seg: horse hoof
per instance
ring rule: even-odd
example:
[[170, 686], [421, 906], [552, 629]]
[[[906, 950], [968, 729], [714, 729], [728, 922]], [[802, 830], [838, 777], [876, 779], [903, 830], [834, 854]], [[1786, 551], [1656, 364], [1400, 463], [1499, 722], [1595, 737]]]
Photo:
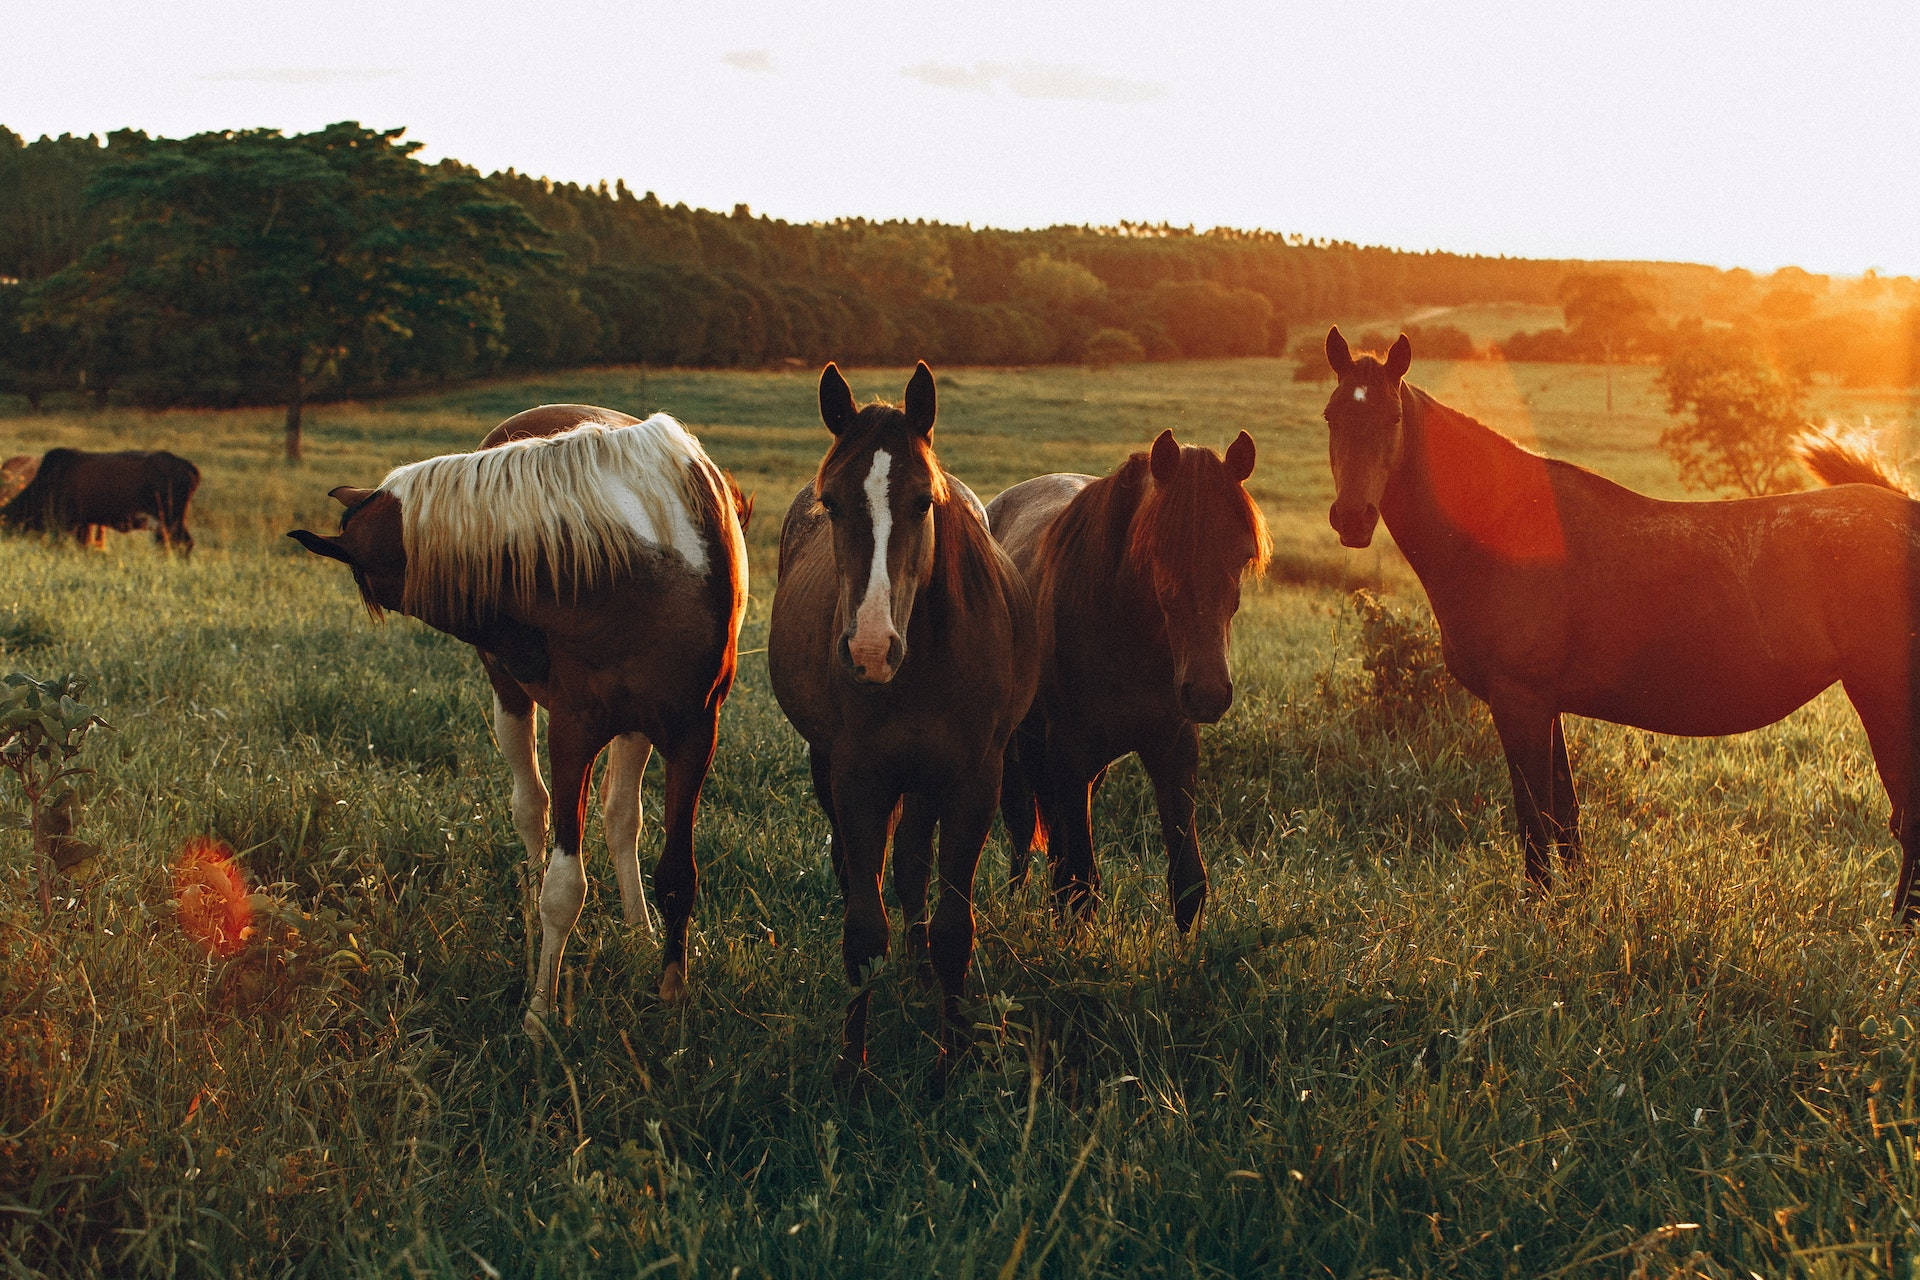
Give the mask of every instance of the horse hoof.
[[856, 1058], [844, 1053], [836, 1060], [832, 1073], [833, 1086], [850, 1101], [863, 1097], [866, 1091], [868, 1076], [863, 1058]]
[[658, 995], [661, 1000], [669, 1002], [676, 1002], [683, 998], [686, 992], [685, 970], [683, 965], [677, 962], [668, 964], [665, 968], [658, 987]]

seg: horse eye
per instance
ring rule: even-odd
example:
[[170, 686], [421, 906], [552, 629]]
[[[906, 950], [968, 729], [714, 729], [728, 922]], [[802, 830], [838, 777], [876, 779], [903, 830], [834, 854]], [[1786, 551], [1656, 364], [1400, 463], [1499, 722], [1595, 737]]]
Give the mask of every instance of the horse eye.
[[916, 517], [924, 517], [931, 509], [933, 501], [930, 495], [924, 495], [915, 499], [912, 509]]
[[823, 510], [830, 519], [837, 518], [839, 514], [838, 504], [830, 497], [822, 496], [819, 500]]

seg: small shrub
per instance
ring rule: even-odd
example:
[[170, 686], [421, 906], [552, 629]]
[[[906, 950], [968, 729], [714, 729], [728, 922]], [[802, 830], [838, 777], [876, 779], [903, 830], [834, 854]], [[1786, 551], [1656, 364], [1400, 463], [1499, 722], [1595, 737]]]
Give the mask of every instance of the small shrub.
[[[1397, 608], [1371, 591], [1361, 589], [1349, 596], [1349, 607], [1359, 624], [1360, 663], [1367, 676], [1365, 692], [1375, 721], [1383, 728], [1400, 729], [1412, 728], [1440, 714], [1460, 709], [1466, 694], [1446, 671], [1437, 628], [1426, 610]], [[1347, 701], [1344, 691], [1323, 681], [1323, 693], [1334, 700]]]
[[71, 869], [97, 852], [71, 835], [77, 810], [75, 779], [91, 771], [72, 764], [92, 728], [107, 723], [77, 699], [85, 683], [71, 674], [52, 681], [40, 681], [19, 671], [0, 678], [0, 767], [13, 774], [27, 808], [23, 811], [0, 812], [0, 824], [31, 831], [35, 857], [38, 894], [44, 914], [51, 915], [51, 879], [54, 869]]

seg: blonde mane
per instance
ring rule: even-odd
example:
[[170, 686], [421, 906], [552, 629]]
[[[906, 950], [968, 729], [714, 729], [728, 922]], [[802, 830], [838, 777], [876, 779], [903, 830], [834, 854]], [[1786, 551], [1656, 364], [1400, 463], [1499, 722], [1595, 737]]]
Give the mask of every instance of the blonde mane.
[[733, 544], [739, 537], [721, 476], [694, 437], [669, 415], [657, 414], [641, 423], [617, 426], [591, 421], [552, 436], [522, 439], [474, 452], [446, 455], [394, 468], [380, 485], [401, 503], [406, 564], [405, 610], [424, 619], [458, 623], [501, 607], [528, 610], [542, 592], [574, 598], [632, 571], [639, 556], [676, 554], [697, 574], [709, 570], [705, 528], [731, 529]]

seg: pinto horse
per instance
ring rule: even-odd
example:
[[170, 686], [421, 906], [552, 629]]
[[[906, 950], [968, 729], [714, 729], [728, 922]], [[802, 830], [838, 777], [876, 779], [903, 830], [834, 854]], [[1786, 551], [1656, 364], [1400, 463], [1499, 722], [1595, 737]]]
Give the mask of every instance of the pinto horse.
[[1106, 478], [1069, 474], [1044, 475], [1009, 488], [988, 505], [990, 528], [1033, 590], [1042, 658], [1039, 692], [1008, 753], [1001, 809], [1013, 847], [1012, 879], [1023, 880], [1032, 850], [1049, 850], [1055, 900], [1060, 907], [1088, 912], [1097, 900], [1099, 880], [1091, 839], [1091, 799], [1112, 761], [1137, 752], [1154, 787], [1168, 858], [1167, 881], [1177, 927], [1186, 932], [1203, 907], [1208, 885], [1194, 829], [1199, 726], [1223, 717], [1234, 696], [1227, 649], [1243, 577], [1264, 567], [1272, 547], [1264, 519], [1244, 487], [1256, 461], [1253, 439], [1242, 431], [1222, 458], [1208, 449], [1178, 445], [1169, 429]]
[[[894, 845], [894, 895], [906, 922], [906, 948], [916, 959], [929, 960], [943, 992], [941, 1043], [943, 1070], [959, 1042], [961, 998], [973, 948], [972, 886], [979, 856], [991, 826], [1007, 743], [1032, 699], [1037, 674], [1031, 608], [1023, 581], [990, 536], [977, 498], [939, 465], [930, 441], [936, 412], [935, 381], [923, 362], [911, 377], [902, 408], [876, 403], [859, 409], [836, 366], [828, 364], [818, 385], [821, 416], [834, 439], [813, 481], [799, 491], [784, 520], [767, 659], [775, 697], [808, 746], [815, 795], [830, 822], [832, 862], [844, 892], [843, 962], [856, 993], [849, 1004], [836, 1076], [849, 1083], [865, 1064], [869, 968], [889, 951], [889, 924], [879, 888], [890, 836]], [[940, 892], [930, 926], [926, 899], [936, 825]]]
[[[605, 827], [627, 922], [651, 925], [637, 868], [641, 775], [655, 745], [666, 759], [664, 849], [654, 869], [654, 889], [664, 920], [662, 998], [682, 995], [687, 978], [686, 934], [698, 886], [692, 838], [699, 796], [714, 753], [719, 709], [733, 682], [748, 577], [743, 531], [752, 506], [682, 425], [663, 413], [643, 422], [616, 411], [580, 405], [547, 405], [508, 418], [474, 451], [396, 467], [375, 490], [340, 486], [329, 494], [345, 507], [338, 537], [291, 532], [310, 551], [347, 563], [371, 612], [401, 611], [476, 647], [494, 692], [494, 732], [514, 774], [513, 817], [539, 885], [540, 951], [525, 1028], [531, 1035], [553, 1008], [562, 952], [585, 898], [581, 837], [592, 765], [610, 747], [603, 788]], [[534, 704], [549, 711], [549, 757], [558, 804], [544, 873], [550, 800], [536, 761]]]
[[1403, 381], [1413, 354], [1403, 334], [1385, 357], [1354, 356], [1336, 327], [1326, 339], [1326, 356], [1339, 381], [1325, 408], [1336, 497], [1328, 517], [1344, 546], [1365, 548], [1382, 518], [1430, 597], [1448, 671], [1489, 707], [1508, 762], [1528, 881], [1548, 887], [1552, 846], [1570, 866], [1579, 862], [1579, 811], [1559, 716], [1571, 713], [1671, 735], [1708, 736], [1743, 732], [1778, 721], [1838, 680], [1861, 719], [1892, 808], [1892, 828], [1904, 848], [1893, 916], [1911, 922], [1916, 851], [1916, 622], [1920, 615], [1920, 504], [1887, 489], [1861, 484], [1741, 500], [1669, 502], [1635, 493], [1580, 467], [1535, 455]]

